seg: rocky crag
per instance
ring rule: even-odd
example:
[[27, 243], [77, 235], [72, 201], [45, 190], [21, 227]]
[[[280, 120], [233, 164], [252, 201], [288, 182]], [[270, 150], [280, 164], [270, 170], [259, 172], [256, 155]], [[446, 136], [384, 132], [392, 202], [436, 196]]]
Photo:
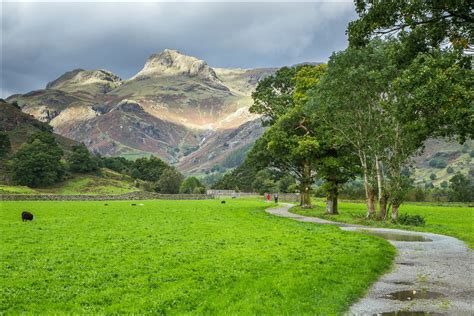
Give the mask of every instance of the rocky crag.
[[104, 69], [92, 70], [77, 69], [67, 72], [46, 85], [45, 89], [10, 96], [7, 101], [11, 103], [16, 101], [23, 111], [52, 126], [56, 133], [83, 143], [92, 151], [105, 156], [123, 156], [132, 158], [151, 155], [157, 155], [187, 174], [202, 174], [214, 167], [226, 164], [226, 168], [234, 167], [232, 162], [239, 163], [239, 159], [230, 159], [246, 150], [263, 132], [258, 117], [247, 110], [251, 104], [251, 93], [261, 79], [276, 72], [277, 68], [245, 69], [212, 68], [205, 61], [168, 49], [161, 52], [150, 56], [142, 69], [135, 75], [125, 80]]

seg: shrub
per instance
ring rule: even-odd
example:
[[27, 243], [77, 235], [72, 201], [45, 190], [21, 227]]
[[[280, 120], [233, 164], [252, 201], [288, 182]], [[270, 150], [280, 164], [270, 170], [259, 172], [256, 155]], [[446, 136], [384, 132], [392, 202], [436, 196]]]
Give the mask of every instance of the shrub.
[[441, 169], [445, 168], [447, 165], [446, 161], [439, 159], [432, 159], [431, 161], [430, 159], [429, 166], [431, 167]]
[[183, 180], [183, 176], [173, 167], [169, 167], [163, 171], [161, 176], [156, 184], [155, 190], [160, 193], [169, 194], [175, 194], [179, 192], [180, 187]]
[[450, 174], [451, 174], [455, 171], [454, 170], [452, 167], [448, 167], [447, 169], [447, 173]]
[[437, 165], [437, 168], [440, 169], [446, 168], [447, 164], [445, 161], [439, 161]]
[[448, 182], [447, 181], [443, 181], [440, 185], [441, 187], [445, 189], [446, 188], [448, 187]]
[[5, 132], [0, 132], [0, 157], [3, 157], [7, 155], [11, 150], [11, 145], [9, 137], [7, 133]]
[[432, 180], [435, 180], [437, 178], [436, 174], [432, 173], [430, 176], [431, 181]]
[[186, 194], [196, 193], [199, 194], [206, 191], [205, 190], [204, 185], [195, 177], [188, 177], [182, 182], [180, 186], [179, 193]]
[[425, 218], [419, 215], [408, 215], [410, 214], [403, 213], [398, 216], [397, 223], [402, 225], [417, 226], [424, 226], [425, 224]]
[[74, 147], [72, 153], [68, 156], [67, 161], [69, 165], [69, 169], [74, 172], [83, 173], [99, 170], [98, 169], [97, 159], [91, 155], [86, 146], [82, 144]]
[[474, 157], [474, 150], [471, 150], [470, 155], [470, 157]]

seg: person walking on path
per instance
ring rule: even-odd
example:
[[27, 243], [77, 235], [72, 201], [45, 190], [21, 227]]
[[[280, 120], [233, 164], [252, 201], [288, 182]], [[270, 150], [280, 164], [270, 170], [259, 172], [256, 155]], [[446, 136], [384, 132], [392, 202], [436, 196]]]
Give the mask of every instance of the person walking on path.
[[267, 195], [267, 202], [270, 202], [271, 197], [270, 196], [269, 192]]
[[278, 193], [275, 193], [274, 196], [274, 200], [277, 205], [278, 202]]

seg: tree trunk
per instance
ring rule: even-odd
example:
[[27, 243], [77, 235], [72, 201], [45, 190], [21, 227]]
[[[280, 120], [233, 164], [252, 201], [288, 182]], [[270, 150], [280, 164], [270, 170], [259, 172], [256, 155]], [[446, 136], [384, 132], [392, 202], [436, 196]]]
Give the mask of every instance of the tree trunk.
[[392, 205], [392, 213], [391, 217], [394, 222], [398, 219], [398, 211], [399, 207], [398, 203], [395, 203], [395, 201]]
[[338, 214], [337, 203], [338, 192], [337, 185], [333, 185], [329, 190], [327, 195], [326, 208], [326, 213], [332, 215], [336, 215]]
[[307, 185], [302, 186], [304, 187], [302, 194], [301, 192], [301, 203], [300, 203], [302, 208], [312, 208], [310, 193], [309, 185], [305, 184]]
[[380, 213], [378, 217], [379, 220], [383, 220], [386, 218], [387, 210], [387, 198], [385, 194], [382, 194], [382, 196], [379, 202], [380, 209]]
[[301, 182], [301, 207], [304, 208], [312, 208], [311, 199], [311, 171], [310, 167], [308, 163], [306, 163], [303, 168], [303, 176]]
[[367, 205], [368, 209], [367, 218], [375, 218], [376, 212], [376, 202], [375, 204], [376, 199], [376, 195], [374, 189], [369, 187], [368, 194]]

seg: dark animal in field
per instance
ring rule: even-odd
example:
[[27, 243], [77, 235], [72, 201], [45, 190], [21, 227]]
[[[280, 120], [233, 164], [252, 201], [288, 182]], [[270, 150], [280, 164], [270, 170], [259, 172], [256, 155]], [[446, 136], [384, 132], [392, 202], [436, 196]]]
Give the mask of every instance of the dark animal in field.
[[108, 206], [107, 202], [106, 204], [103, 205]]
[[33, 219], [33, 214], [29, 212], [25, 211], [23, 211], [22, 214], [22, 221], [32, 221]]
[[221, 204], [225, 204], [227, 202], [225, 201], [221, 201]]
[[132, 206], [136, 206], [136, 204], [131, 204]]

